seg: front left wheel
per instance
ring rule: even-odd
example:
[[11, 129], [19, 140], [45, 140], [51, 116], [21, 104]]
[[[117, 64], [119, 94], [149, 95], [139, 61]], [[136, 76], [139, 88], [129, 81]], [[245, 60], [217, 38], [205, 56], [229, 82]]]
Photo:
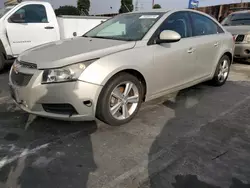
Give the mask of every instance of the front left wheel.
[[130, 74], [126, 73], [121, 73], [111, 78], [108, 82], [104, 87], [99, 97], [96, 110], [96, 117], [102, 121], [110, 125], [117, 126], [130, 122], [134, 117], [137, 113], [140, 108], [143, 98], [143, 86], [141, 82], [134, 76]]

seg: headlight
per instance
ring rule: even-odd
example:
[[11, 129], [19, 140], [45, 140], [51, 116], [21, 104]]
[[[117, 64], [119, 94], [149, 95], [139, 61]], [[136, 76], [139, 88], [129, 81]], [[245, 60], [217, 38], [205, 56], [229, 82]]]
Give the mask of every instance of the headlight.
[[60, 68], [54, 69], [48, 69], [44, 70], [42, 83], [44, 84], [49, 83], [53, 83], [66, 82], [73, 81], [77, 80], [84, 70], [92, 63], [98, 59], [93, 59], [95, 60], [92, 60], [80, 63], [75, 64]]
[[250, 34], [248, 34], [246, 35], [244, 40], [247, 42], [250, 42]]

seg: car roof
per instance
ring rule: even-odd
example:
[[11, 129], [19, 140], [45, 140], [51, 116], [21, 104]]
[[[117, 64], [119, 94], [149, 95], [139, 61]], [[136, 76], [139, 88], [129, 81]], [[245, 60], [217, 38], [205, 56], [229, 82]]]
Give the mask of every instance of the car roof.
[[160, 14], [164, 13], [162, 14], [166, 13], [171, 12], [186, 11], [193, 12], [205, 15], [208, 15], [204, 13], [203, 12], [191, 9], [153, 9], [149, 11], [135, 11], [126, 13], [126, 14], [141, 13], [147, 14], [148, 12], [148, 14], [157, 13], [162, 13]]
[[168, 9], [152, 9], [154, 10], [146, 11], [134, 11], [129, 13], [166, 13], [172, 10]]
[[230, 14], [237, 14], [250, 13], [250, 10], [242, 10], [240, 11], [236, 11]]

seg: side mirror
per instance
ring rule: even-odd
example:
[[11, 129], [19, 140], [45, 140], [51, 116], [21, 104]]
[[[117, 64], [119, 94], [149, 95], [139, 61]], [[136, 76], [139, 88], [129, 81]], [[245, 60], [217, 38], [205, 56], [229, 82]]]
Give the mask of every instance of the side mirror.
[[156, 42], [158, 44], [164, 43], [168, 43], [177, 42], [181, 40], [181, 38], [180, 34], [174, 31], [170, 30], [165, 30], [161, 32], [159, 36], [159, 40], [158, 38]]
[[16, 14], [16, 13], [12, 15], [9, 19], [12, 23], [25, 23], [24, 15], [22, 14]]

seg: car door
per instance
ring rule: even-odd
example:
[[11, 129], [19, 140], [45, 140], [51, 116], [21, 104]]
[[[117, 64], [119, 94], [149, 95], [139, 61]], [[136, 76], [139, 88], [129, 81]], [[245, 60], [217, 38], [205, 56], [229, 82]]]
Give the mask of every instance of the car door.
[[56, 28], [53, 24], [49, 22], [45, 6], [40, 4], [28, 4], [30, 5], [25, 5], [19, 9], [13, 14], [5, 21], [7, 30], [7, 33], [12, 51], [14, 56], [19, 54], [26, 50], [35, 46], [50, 42], [52, 41], [59, 40], [59, 37]]
[[154, 59], [154, 66], [156, 85], [159, 89], [157, 92], [161, 92], [167, 90], [183, 85], [189, 82], [193, 81], [193, 77], [195, 65], [196, 57], [196, 46], [190, 37], [191, 35], [191, 26], [189, 17], [187, 11], [180, 11], [172, 14], [165, 20], [156, 32], [158, 34], [154, 34], [158, 37], [160, 33], [164, 30], [171, 30], [175, 31], [181, 35], [181, 40], [177, 42], [171, 43], [152, 44], [151, 46]]
[[189, 12], [192, 20], [193, 34], [193, 41], [196, 45], [197, 58], [195, 70], [196, 70], [195, 75], [197, 79], [198, 79], [209, 76], [212, 72], [215, 64], [218, 59], [218, 56], [220, 52], [220, 36], [223, 35], [224, 31], [220, 28], [218, 24], [213, 21], [213, 20], [206, 16], [198, 13], [193, 12]]

